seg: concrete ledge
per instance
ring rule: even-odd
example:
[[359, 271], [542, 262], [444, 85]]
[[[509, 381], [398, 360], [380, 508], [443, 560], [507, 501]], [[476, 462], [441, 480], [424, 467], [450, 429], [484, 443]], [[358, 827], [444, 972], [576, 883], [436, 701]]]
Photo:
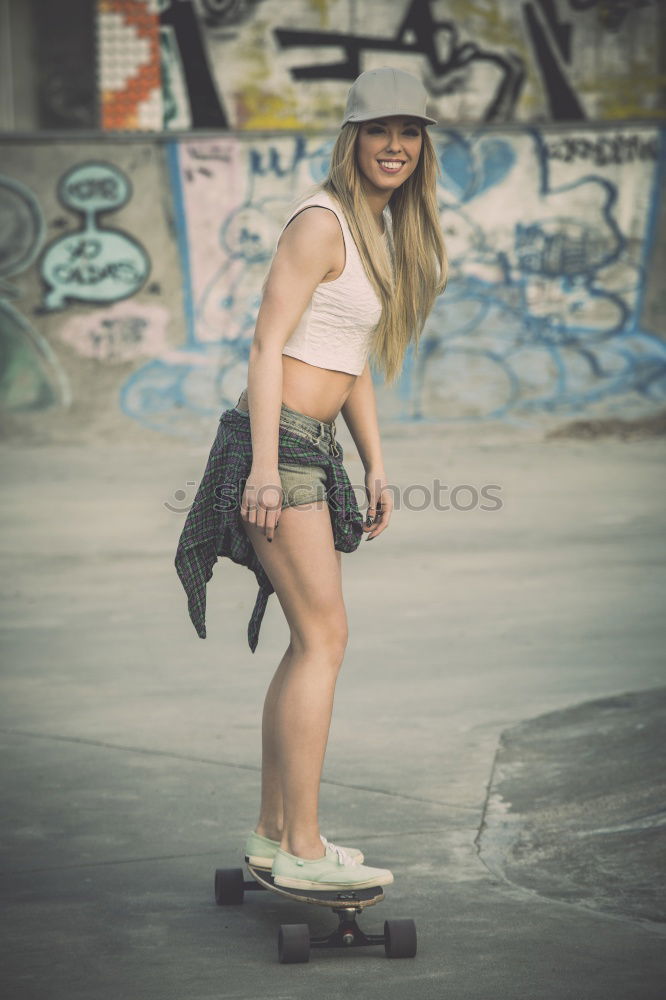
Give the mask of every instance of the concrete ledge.
[[483, 823], [477, 840], [481, 858], [495, 874], [543, 896], [641, 920], [666, 922], [666, 785], [663, 762], [666, 725], [666, 687], [587, 702], [571, 708], [542, 715], [503, 732], [497, 753]]

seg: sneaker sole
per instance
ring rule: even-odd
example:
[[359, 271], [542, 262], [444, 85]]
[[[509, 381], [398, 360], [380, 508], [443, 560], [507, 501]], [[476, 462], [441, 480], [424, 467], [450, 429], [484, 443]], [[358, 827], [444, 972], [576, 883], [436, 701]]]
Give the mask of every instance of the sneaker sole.
[[[274, 856], [269, 858], [260, 856], [249, 855], [245, 854], [245, 861], [255, 867], [271, 869], [274, 861]], [[364, 860], [364, 856], [361, 852], [358, 856], [354, 856], [354, 864], [362, 864]]]
[[306, 880], [277, 875], [273, 875], [274, 884], [287, 888], [329, 891], [346, 891], [358, 888], [371, 888], [391, 884], [394, 880], [393, 874], [389, 874], [388, 876], [368, 879], [364, 881], [346, 882], [337, 882], [339, 883]]
[[270, 858], [251, 855], [245, 855], [245, 861], [254, 867], [268, 869], [269, 871], [272, 867], [274, 858]]

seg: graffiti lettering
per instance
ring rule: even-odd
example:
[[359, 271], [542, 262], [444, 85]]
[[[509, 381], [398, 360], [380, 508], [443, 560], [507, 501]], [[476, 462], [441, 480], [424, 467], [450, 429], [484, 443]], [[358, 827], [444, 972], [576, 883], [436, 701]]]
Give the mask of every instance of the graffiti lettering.
[[[165, 129], [219, 126], [225, 111], [231, 128], [284, 130], [335, 127], [347, 87], [362, 70], [384, 62], [404, 63], [404, 68], [421, 75], [431, 96], [433, 116], [445, 120], [505, 121], [518, 119], [572, 121], [604, 118], [625, 120], [658, 114], [660, 20], [655, 0], [494, 0], [469, 5], [436, 0], [374, 0], [373, 4], [302, 2], [301, 7], [318, 8], [319, 19], [286, 16], [286, 4], [271, 3], [260, 9], [259, 0], [161, 0], [161, 74]], [[608, 32], [632, 31], [624, 49], [608, 43]], [[285, 88], [278, 83], [287, 75], [292, 83]], [[254, 64], [251, 52], [261, 53], [262, 60]], [[206, 120], [209, 107], [214, 119]]]
[[576, 161], [590, 161], [597, 166], [618, 165], [628, 163], [657, 160], [659, 151], [658, 141], [656, 137], [644, 138], [638, 135], [625, 135], [619, 134], [614, 136], [605, 136], [590, 138], [568, 137], [564, 136], [545, 141], [544, 146], [548, 158], [569, 163]]
[[292, 153], [288, 160], [283, 166], [280, 162], [280, 156], [278, 151], [273, 145], [266, 151], [255, 149], [250, 150], [250, 168], [253, 175], [264, 176], [271, 174], [277, 177], [284, 177], [292, 174], [296, 166], [305, 156], [305, 140], [300, 136], [296, 136]]
[[191, 144], [188, 148], [188, 153], [192, 158], [200, 160], [219, 160], [223, 162], [231, 162], [231, 150], [227, 147], [213, 145], [210, 149], [203, 146], [199, 147]]
[[131, 186], [125, 174], [112, 164], [92, 162], [81, 164], [69, 171], [57, 186], [60, 199], [66, 206], [85, 214], [86, 222], [82, 232], [63, 234], [48, 247], [41, 264], [42, 278], [51, 287], [45, 298], [45, 306], [49, 309], [61, 308], [67, 299], [100, 302], [109, 302], [123, 299], [136, 292], [149, 276], [150, 262], [142, 246], [125, 233], [98, 225], [97, 213], [120, 207], [131, 196]]
[[79, 182], [66, 185], [66, 192], [69, 201], [87, 202], [92, 199], [99, 198], [111, 203], [116, 206], [119, 193], [119, 187], [116, 178], [106, 177], [79, 181]]
[[120, 303], [102, 311], [69, 317], [60, 332], [60, 339], [71, 347], [81, 356], [107, 363], [121, 363], [143, 356], [163, 355], [168, 348], [166, 330], [169, 317], [168, 311], [162, 307], [141, 305], [132, 301]]
[[104, 282], [110, 279], [130, 287], [135, 285], [140, 278], [140, 274], [132, 261], [116, 261], [96, 266], [92, 264], [78, 265], [64, 263], [55, 266], [53, 270], [53, 276], [59, 284], [74, 286], [90, 286]]
[[[574, 90], [562, 69], [555, 53], [555, 48], [567, 59], [570, 54], [570, 26], [559, 23], [551, 0], [537, 0], [537, 3], [524, 3], [523, 10], [528, 34], [542, 77], [544, 88], [553, 120], [579, 120], [585, 117], [582, 107]], [[537, 4], [541, 11], [542, 17], [537, 13]]]
[[[660, 129], [635, 125], [631, 130], [441, 129], [432, 134], [441, 173], [437, 193], [450, 263], [448, 288], [428, 318], [418, 355], [408, 351], [399, 386], [387, 402], [402, 419], [476, 420], [524, 417], [538, 413], [579, 413], [589, 406], [662, 405], [666, 394], [666, 343], [643, 327], [653, 214], [658, 210], [654, 186]], [[204, 185], [187, 184], [188, 144], [184, 144], [175, 175], [184, 208], [179, 236], [187, 250], [192, 303], [184, 345], [134, 370], [122, 388], [121, 405], [127, 415], [154, 429], [185, 436], [201, 434], [202, 421], [235, 404], [247, 378], [247, 361], [261, 299], [261, 287], [281, 223], [298, 193], [321, 178], [328, 138], [323, 135], [271, 137], [270, 144], [241, 139], [232, 156], [240, 187], [229, 193], [227, 164], [206, 156], [206, 140], [195, 143], [214, 177]], [[596, 164], [612, 152], [622, 161], [612, 167]], [[256, 153], [263, 154], [258, 173]]]
[[[361, 53], [369, 51], [378, 51], [421, 54], [426, 58], [436, 79], [429, 81], [433, 93], [446, 93], [448, 87], [458, 87], [461, 72], [466, 71], [475, 63], [492, 65], [499, 71], [499, 82], [488, 100], [483, 117], [487, 121], [508, 118], [514, 111], [524, 80], [524, 66], [519, 57], [512, 53], [505, 54], [484, 49], [472, 41], [460, 42], [457, 26], [453, 21], [436, 19], [432, 14], [432, 0], [412, 0], [405, 16], [394, 37], [388, 38], [340, 33], [277, 28], [274, 32], [277, 42], [282, 48], [297, 47], [341, 47], [345, 53], [344, 61], [332, 64], [316, 64], [291, 68], [291, 76], [298, 80], [332, 79], [353, 81], [359, 74]], [[447, 56], [441, 59], [439, 53], [443, 47]]]
[[571, 39], [572, 29], [570, 24], [559, 20], [555, 4], [555, 0], [536, 0], [541, 10], [541, 15], [548, 26], [554, 42], [561, 56], [565, 62], [569, 63], [571, 59]]
[[589, 273], [599, 267], [608, 249], [608, 242], [603, 232], [570, 219], [558, 218], [544, 224], [516, 225], [515, 236], [515, 254], [520, 267], [524, 272], [558, 277]]
[[[178, 120], [179, 114], [175, 93], [182, 88], [189, 104], [189, 119], [192, 127], [213, 128], [228, 128], [229, 124], [217, 92], [210, 70], [197, 18], [191, 0], [163, 0], [159, 16], [162, 47], [163, 73], [169, 82], [169, 104], [173, 105], [168, 112], [168, 117]], [[174, 79], [178, 80], [182, 87], [174, 86]]]

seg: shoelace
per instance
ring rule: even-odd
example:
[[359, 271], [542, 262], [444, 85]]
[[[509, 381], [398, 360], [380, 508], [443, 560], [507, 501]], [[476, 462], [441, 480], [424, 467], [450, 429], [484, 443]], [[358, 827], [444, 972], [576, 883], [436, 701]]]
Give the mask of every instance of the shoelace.
[[326, 849], [330, 848], [332, 850], [337, 854], [339, 864], [348, 866], [353, 865], [354, 861], [353, 857], [341, 847], [330, 842], [323, 835], [319, 835], [321, 840]]

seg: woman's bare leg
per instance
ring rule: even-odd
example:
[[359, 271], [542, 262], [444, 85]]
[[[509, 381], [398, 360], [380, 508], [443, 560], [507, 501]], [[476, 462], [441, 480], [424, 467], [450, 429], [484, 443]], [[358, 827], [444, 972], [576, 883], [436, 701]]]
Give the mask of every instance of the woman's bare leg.
[[341, 586], [340, 557], [334, 548], [330, 513], [325, 503], [285, 508], [281, 514], [279, 530], [269, 544], [262, 530], [243, 521], [244, 527], [274, 587], [290, 628], [290, 644], [269, 687], [264, 708], [262, 779], [262, 810], [257, 831], [267, 836], [278, 833], [280, 793], [283, 815], [281, 846], [290, 853], [305, 858], [323, 857], [318, 818], [319, 788], [332, 712], [335, 685], [347, 642], [347, 622]]
[[[277, 733], [276, 708], [284, 679], [288, 671], [290, 658], [293, 652], [290, 642], [269, 686], [264, 703], [262, 723], [262, 770], [261, 803], [259, 819], [255, 828], [257, 833], [274, 840], [281, 840], [284, 824], [284, 810], [282, 786], [278, 756], [279, 751]], [[341, 569], [341, 552], [336, 550], [339, 572]]]
[[269, 686], [264, 703], [262, 723], [262, 767], [261, 802], [259, 819], [255, 828], [257, 833], [275, 840], [281, 840], [284, 823], [284, 811], [282, 786], [278, 758], [278, 745], [276, 727], [276, 707], [292, 651], [290, 643], [277, 669]]

